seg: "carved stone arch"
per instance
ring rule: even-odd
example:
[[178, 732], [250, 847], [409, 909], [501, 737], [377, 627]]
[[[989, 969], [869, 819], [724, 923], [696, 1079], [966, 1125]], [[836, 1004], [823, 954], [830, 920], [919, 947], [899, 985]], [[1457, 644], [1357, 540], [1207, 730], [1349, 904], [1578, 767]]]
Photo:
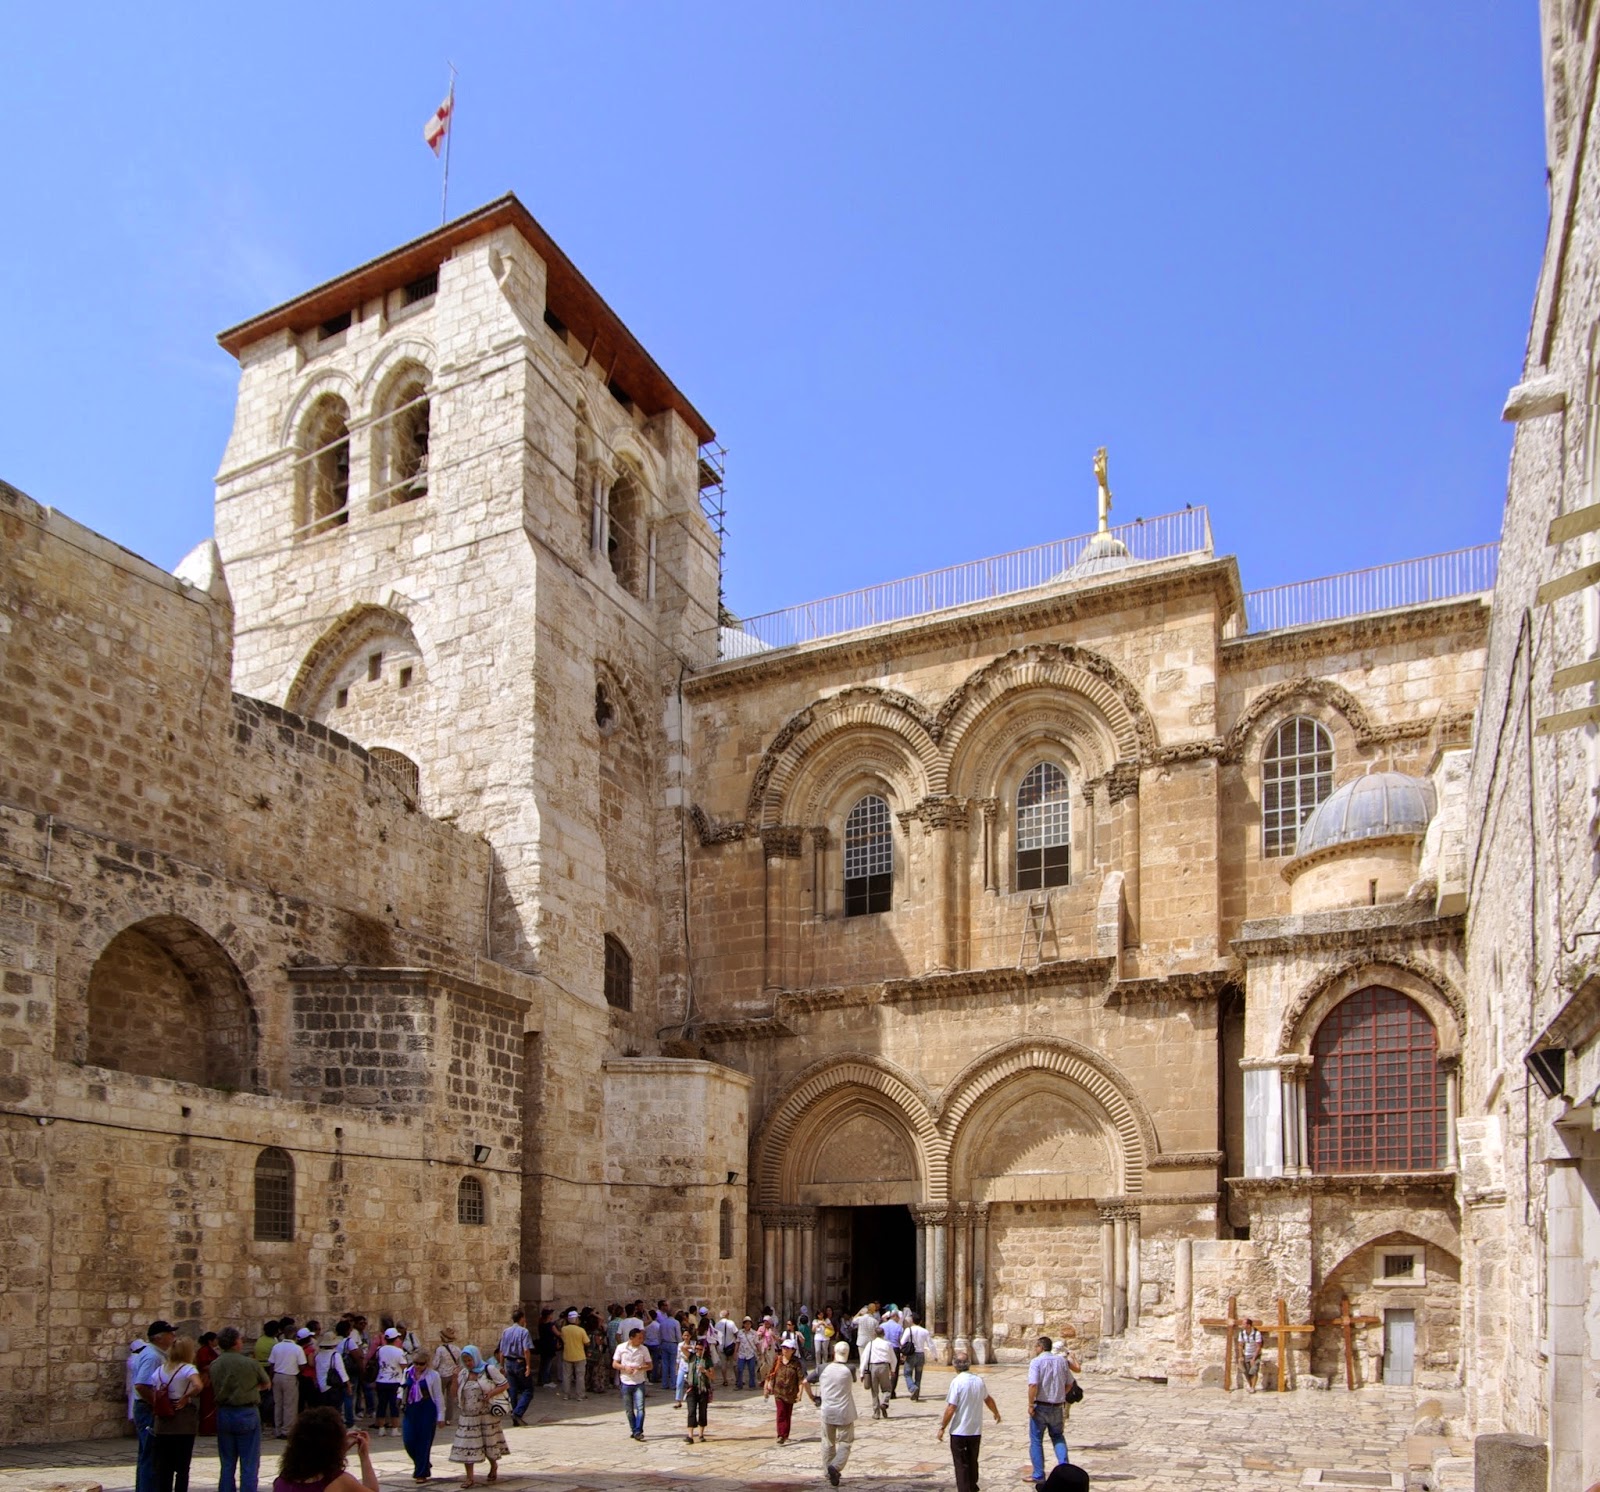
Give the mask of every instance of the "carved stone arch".
[[1154, 721], [1133, 683], [1107, 657], [1074, 644], [1030, 644], [1005, 654], [976, 671], [946, 699], [934, 721], [930, 732], [941, 745], [951, 765], [951, 781], [955, 781], [966, 738], [974, 734], [974, 727], [1010, 694], [1022, 689], [1046, 689], [1085, 700], [1104, 725], [1119, 759], [1142, 760], [1155, 752], [1160, 744]]
[[1053, 1073], [1088, 1094], [1106, 1114], [1118, 1137], [1124, 1192], [1142, 1192], [1146, 1166], [1159, 1152], [1154, 1124], [1146, 1107], [1121, 1074], [1090, 1048], [1060, 1037], [1024, 1037], [989, 1050], [968, 1065], [945, 1089], [937, 1115], [940, 1132], [946, 1137], [951, 1154], [959, 1147], [964, 1120], [987, 1095], [1003, 1084], [1033, 1070]]
[[841, 819], [853, 803], [843, 801], [852, 782], [878, 781], [886, 788], [891, 809], [900, 813], [917, 805], [928, 792], [920, 763], [907, 750], [903, 739], [869, 725], [831, 736], [810, 755], [797, 774], [783, 804], [784, 822], [820, 827], [836, 817]]
[[1291, 715], [1295, 705], [1311, 701], [1341, 716], [1351, 729], [1358, 746], [1373, 744], [1380, 737], [1367, 710], [1351, 692], [1334, 681], [1308, 676], [1272, 685], [1254, 698], [1225, 738], [1221, 759], [1225, 762], [1241, 762], [1257, 752], [1260, 734], [1266, 725], [1278, 723], [1278, 717]]
[[756, 1179], [756, 1199], [758, 1206], [774, 1206], [797, 1200], [785, 1192], [797, 1183], [787, 1164], [791, 1152], [798, 1153], [797, 1139], [819, 1122], [825, 1100], [871, 1096], [880, 1112], [897, 1116], [911, 1138], [921, 1170], [924, 1201], [946, 1201], [948, 1186], [948, 1148], [936, 1125], [930, 1095], [914, 1076], [885, 1059], [868, 1055], [846, 1058], [826, 1058], [808, 1067], [776, 1098], [752, 1142], [752, 1173]]
[[370, 418], [390, 388], [410, 370], [414, 369], [423, 375], [423, 381], [431, 387], [439, 355], [433, 345], [425, 339], [413, 336], [400, 341], [386, 344], [364, 373], [357, 388], [359, 418]]
[[605, 464], [614, 476], [620, 476], [624, 467], [631, 467], [646, 493], [654, 501], [663, 490], [663, 464], [659, 453], [630, 425], [618, 423], [597, 437]]
[[1450, 979], [1434, 967], [1401, 954], [1376, 959], [1354, 959], [1321, 976], [1299, 994], [1286, 1013], [1279, 1039], [1279, 1055], [1308, 1055], [1316, 1032], [1333, 1008], [1359, 990], [1376, 986], [1392, 989], [1421, 1005], [1437, 1032], [1439, 1056], [1443, 1059], [1459, 1056], [1466, 1023], [1466, 1006], [1463, 996]]
[[327, 367], [317, 371], [301, 388], [287, 408], [280, 427], [279, 444], [284, 448], [297, 449], [300, 433], [311, 411], [320, 400], [330, 394], [340, 398], [345, 404], [350, 422], [354, 422], [360, 391], [354, 379], [339, 368]]
[[923, 794], [939, 790], [934, 785], [941, 780], [939, 750], [929, 732], [928, 717], [914, 699], [902, 693], [874, 686], [853, 686], [806, 707], [790, 718], [769, 744], [752, 782], [745, 820], [754, 827], [769, 827], [783, 822], [790, 789], [808, 756], [841, 732], [868, 727], [901, 739], [910, 760], [916, 763]]
[[604, 688], [618, 711], [618, 724], [629, 730], [646, 756], [653, 756], [652, 747], [654, 736], [640, 702], [645, 687], [633, 670], [605, 659], [595, 659], [595, 670], [598, 708], [600, 689]]
[[425, 652], [408, 618], [391, 607], [373, 604], [360, 604], [349, 609], [328, 628], [309, 649], [285, 697], [284, 707], [294, 713], [304, 715], [313, 709], [333, 676], [351, 655], [374, 639], [387, 636], [398, 637], [410, 643], [419, 654]]
[[1320, 1271], [1320, 1281], [1326, 1281], [1343, 1269], [1363, 1250], [1389, 1245], [1402, 1247], [1409, 1244], [1423, 1244], [1437, 1249], [1459, 1265], [1462, 1251], [1461, 1238], [1445, 1217], [1418, 1209], [1408, 1214], [1404, 1227], [1387, 1229], [1360, 1236], [1360, 1242], [1350, 1243], [1341, 1237], [1337, 1245], [1341, 1252], [1333, 1263]]
[[1075, 787], [1110, 770], [1118, 758], [1117, 744], [1103, 721], [1055, 690], [1024, 689], [1010, 693], [992, 706], [950, 753], [948, 775], [949, 791], [960, 796], [990, 797], [996, 795], [996, 784], [1014, 758], [1036, 743], [1053, 742], [1076, 768]]

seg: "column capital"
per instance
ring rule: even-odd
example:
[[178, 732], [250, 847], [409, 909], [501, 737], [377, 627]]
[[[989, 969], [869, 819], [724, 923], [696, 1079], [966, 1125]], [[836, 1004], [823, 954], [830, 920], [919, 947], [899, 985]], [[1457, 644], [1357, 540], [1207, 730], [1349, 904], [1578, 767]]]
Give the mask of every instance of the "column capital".
[[1114, 805], [1128, 798], [1138, 796], [1140, 785], [1140, 773], [1138, 763], [1130, 761], [1119, 761], [1112, 766], [1105, 776], [1109, 800]]
[[778, 825], [763, 828], [760, 832], [765, 857], [769, 859], [799, 858], [802, 852], [803, 828], [795, 825]]
[[971, 806], [976, 807], [986, 821], [992, 823], [998, 815], [999, 809], [999, 799], [995, 797], [970, 799]]
[[816, 1226], [818, 1217], [817, 1207], [800, 1204], [783, 1204], [760, 1210], [760, 1216], [764, 1226], [771, 1228], [779, 1228], [789, 1226]]
[[831, 843], [831, 835], [829, 829], [825, 826], [812, 826], [806, 832], [814, 849], [828, 849]]
[[916, 813], [923, 823], [925, 834], [940, 829], [964, 829], [967, 824], [967, 800], [953, 795], [931, 795], [923, 798], [917, 806]]
[[952, 1206], [946, 1203], [911, 1204], [909, 1209], [915, 1222], [923, 1226], [942, 1226], [951, 1220]]

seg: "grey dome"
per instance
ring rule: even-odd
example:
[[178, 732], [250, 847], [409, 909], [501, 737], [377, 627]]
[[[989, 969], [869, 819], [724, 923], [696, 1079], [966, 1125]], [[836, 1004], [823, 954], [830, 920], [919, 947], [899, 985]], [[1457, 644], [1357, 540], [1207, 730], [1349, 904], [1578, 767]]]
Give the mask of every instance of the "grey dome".
[[1054, 578], [1076, 579], [1085, 578], [1117, 570], [1135, 563], [1126, 546], [1119, 540], [1106, 533], [1099, 533], [1093, 537], [1078, 560], [1059, 576]]
[[1299, 832], [1296, 854], [1302, 856], [1336, 846], [1385, 837], [1423, 835], [1437, 808], [1433, 781], [1395, 772], [1369, 773], [1340, 787], [1312, 812]]
[[740, 627], [723, 625], [718, 628], [718, 655], [720, 659], [732, 659], [749, 657], [769, 650], [768, 646]]

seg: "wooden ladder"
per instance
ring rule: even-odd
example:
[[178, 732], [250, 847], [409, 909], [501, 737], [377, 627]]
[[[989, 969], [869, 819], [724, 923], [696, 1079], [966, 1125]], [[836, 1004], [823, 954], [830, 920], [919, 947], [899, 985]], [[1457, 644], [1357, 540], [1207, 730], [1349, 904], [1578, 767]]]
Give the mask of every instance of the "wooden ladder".
[[1059, 940], [1054, 920], [1050, 894], [1046, 892], [1031, 897], [1027, 909], [1019, 947], [1018, 968], [1029, 967], [1029, 954], [1031, 949], [1033, 967], [1043, 962], [1042, 949], [1047, 935], [1055, 944], [1059, 957]]

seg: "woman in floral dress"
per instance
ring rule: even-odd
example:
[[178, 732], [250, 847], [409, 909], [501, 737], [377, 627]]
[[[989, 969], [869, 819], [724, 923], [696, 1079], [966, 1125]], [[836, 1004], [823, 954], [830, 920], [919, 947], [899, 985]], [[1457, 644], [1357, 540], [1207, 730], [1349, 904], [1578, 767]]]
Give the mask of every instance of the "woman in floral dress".
[[477, 1461], [486, 1459], [490, 1466], [485, 1480], [493, 1484], [497, 1479], [498, 1461], [507, 1454], [508, 1446], [498, 1418], [490, 1412], [490, 1401], [506, 1392], [505, 1378], [488, 1364], [474, 1345], [461, 1348], [461, 1370], [458, 1377], [457, 1423], [449, 1460], [465, 1465], [464, 1487], [475, 1485], [474, 1469]]

